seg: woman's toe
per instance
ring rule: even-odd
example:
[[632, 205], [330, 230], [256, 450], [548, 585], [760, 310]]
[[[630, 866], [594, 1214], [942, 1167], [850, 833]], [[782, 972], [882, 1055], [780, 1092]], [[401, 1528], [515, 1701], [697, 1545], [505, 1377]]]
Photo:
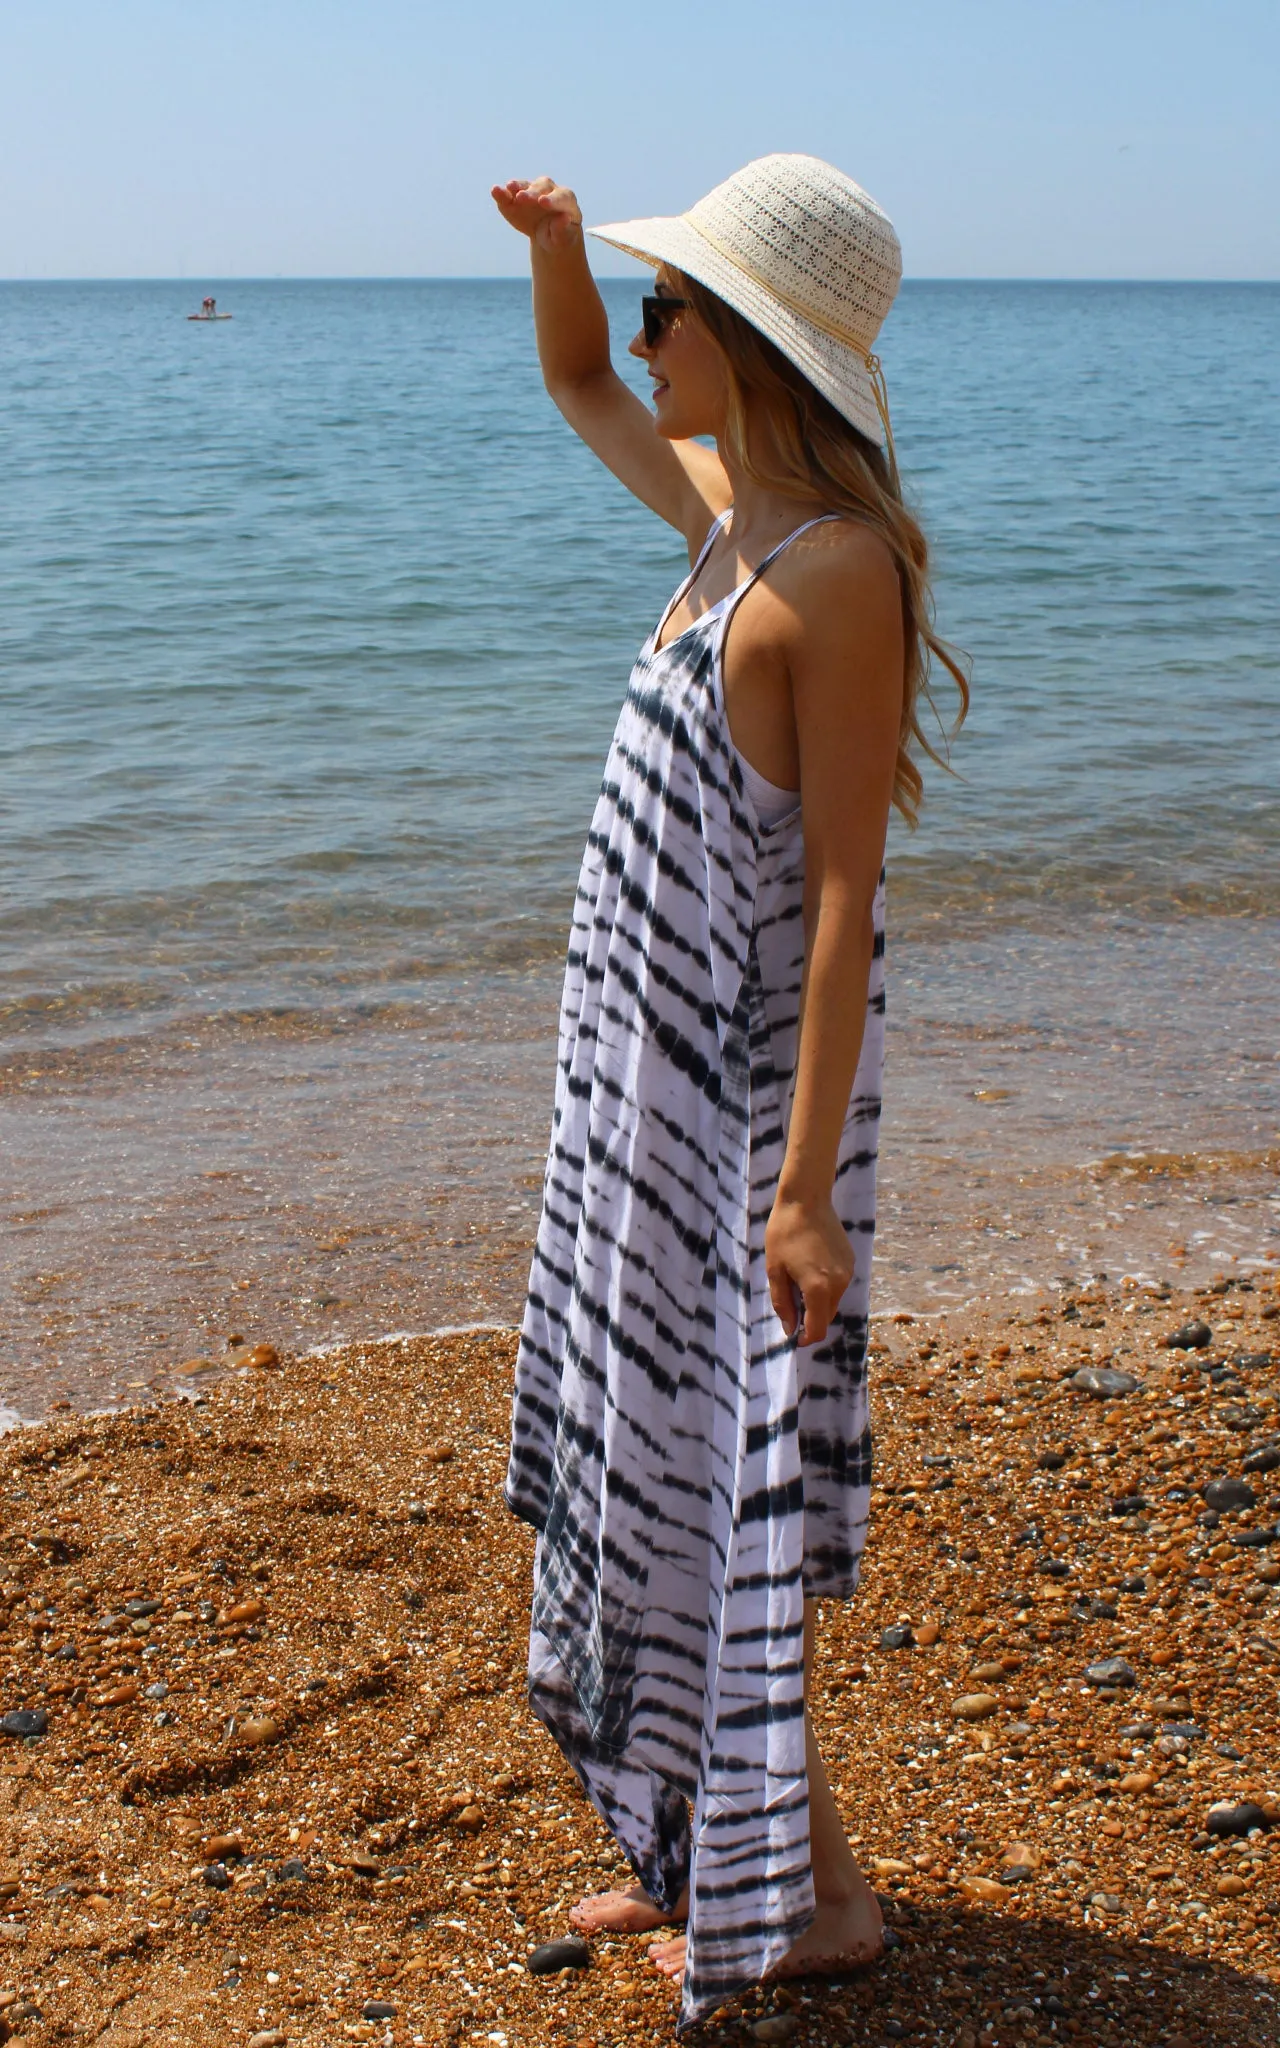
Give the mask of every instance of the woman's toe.
[[685, 1937], [678, 1937], [672, 1940], [651, 1945], [648, 1952], [649, 1958], [659, 1970], [677, 1983], [682, 1980], [685, 1964], [687, 1943]]

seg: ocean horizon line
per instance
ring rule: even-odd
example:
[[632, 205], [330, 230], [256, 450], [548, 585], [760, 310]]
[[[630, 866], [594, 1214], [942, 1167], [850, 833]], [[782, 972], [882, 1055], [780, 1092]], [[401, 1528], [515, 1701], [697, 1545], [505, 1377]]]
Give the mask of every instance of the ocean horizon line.
[[[528, 273], [396, 273], [234, 273], [213, 270], [186, 275], [162, 274], [110, 274], [0, 277], [0, 286], [152, 285], [192, 286], [212, 282], [222, 285], [288, 284], [528, 284]], [[1167, 288], [1210, 290], [1228, 288], [1274, 290], [1280, 287], [1280, 277], [1138, 277], [1126, 275], [1055, 275], [905, 274], [902, 286], [1019, 286]], [[640, 270], [624, 273], [594, 273], [601, 283], [630, 283], [644, 273]]]

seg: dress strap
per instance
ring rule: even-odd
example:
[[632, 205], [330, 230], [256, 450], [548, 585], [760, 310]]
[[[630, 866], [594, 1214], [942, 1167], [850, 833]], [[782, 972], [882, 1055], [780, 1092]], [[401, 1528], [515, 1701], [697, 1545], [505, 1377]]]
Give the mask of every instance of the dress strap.
[[690, 572], [689, 583], [696, 579], [702, 568], [718, 535], [724, 528], [732, 513], [732, 504], [726, 508], [713, 520], [701, 549]]
[[652, 644], [657, 644], [673, 612], [691, 589], [702, 569], [716, 539], [722, 530], [732, 511], [732, 505], [714, 518], [694, 564], [671, 598], [652, 634]]

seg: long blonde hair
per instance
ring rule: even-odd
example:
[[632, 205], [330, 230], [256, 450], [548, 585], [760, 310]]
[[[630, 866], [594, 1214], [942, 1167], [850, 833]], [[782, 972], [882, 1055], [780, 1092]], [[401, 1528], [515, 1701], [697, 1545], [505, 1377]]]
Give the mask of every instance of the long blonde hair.
[[[919, 522], [904, 503], [895, 460], [845, 420], [778, 348], [726, 303], [685, 273], [668, 269], [671, 286], [725, 354], [729, 373], [728, 452], [736, 465], [757, 484], [798, 499], [817, 499], [827, 508], [857, 519], [881, 536], [893, 556], [899, 577], [904, 635], [904, 689], [892, 802], [909, 824], [917, 822], [924, 782], [911, 750], [914, 744], [941, 766], [949, 765], [920, 725], [920, 706], [927, 703], [937, 720], [944, 749], [959, 730], [969, 708], [970, 690], [965, 658], [935, 635], [927, 540]], [[959, 711], [949, 731], [944, 727], [929, 685], [934, 660], [947, 669], [959, 693]], [[748, 439], [748, 400], [766, 415], [770, 434]]]

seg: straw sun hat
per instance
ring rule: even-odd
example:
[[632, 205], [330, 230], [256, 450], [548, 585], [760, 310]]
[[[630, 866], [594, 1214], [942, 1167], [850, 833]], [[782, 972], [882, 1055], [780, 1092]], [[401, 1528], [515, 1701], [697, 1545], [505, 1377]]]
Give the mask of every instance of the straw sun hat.
[[751, 161], [682, 215], [611, 223], [589, 230], [594, 236], [648, 263], [672, 265], [710, 289], [766, 336], [859, 431], [876, 442], [891, 437], [883, 378], [872, 347], [902, 278], [900, 243], [889, 218], [855, 182], [826, 162], [806, 154], [774, 154]]

